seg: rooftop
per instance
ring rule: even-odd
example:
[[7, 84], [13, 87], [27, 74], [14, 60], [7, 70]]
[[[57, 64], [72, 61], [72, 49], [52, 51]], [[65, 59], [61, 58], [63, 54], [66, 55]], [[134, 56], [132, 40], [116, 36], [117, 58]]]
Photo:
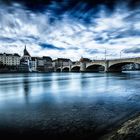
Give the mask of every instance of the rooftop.
[[64, 62], [72, 61], [70, 59], [64, 58], [58, 58], [52, 61], [66, 61]]
[[48, 61], [52, 61], [52, 58], [48, 56], [43, 56], [43, 60], [44, 59]]
[[4, 53], [0, 53], [0, 56], [15, 56], [20, 57], [20, 55], [16, 53], [12, 54]]

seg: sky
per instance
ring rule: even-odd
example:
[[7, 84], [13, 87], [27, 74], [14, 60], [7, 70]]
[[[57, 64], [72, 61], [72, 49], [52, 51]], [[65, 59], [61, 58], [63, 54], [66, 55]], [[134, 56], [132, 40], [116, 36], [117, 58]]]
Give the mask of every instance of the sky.
[[50, 56], [54, 59], [59, 57], [64, 58], [69, 58], [73, 60], [78, 60], [82, 57], [86, 57], [92, 59], [105, 59], [105, 49], [106, 51], [106, 57], [109, 59], [113, 58], [126, 57], [136, 57], [140, 56], [140, 0], [73, 0], [9, 0], [0, 0], [0, 53], [19, 53], [22, 57], [25, 44], [31, 56]]

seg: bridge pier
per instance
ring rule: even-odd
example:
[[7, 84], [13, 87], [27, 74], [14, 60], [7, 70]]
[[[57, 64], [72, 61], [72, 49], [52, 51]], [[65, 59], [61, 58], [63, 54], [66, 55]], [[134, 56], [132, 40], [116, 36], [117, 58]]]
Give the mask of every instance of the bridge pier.
[[108, 72], [109, 65], [109, 61], [107, 61], [109, 60], [105, 61], [105, 68], [104, 72]]
[[69, 68], [69, 72], [71, 72], [71, 68], [72, 66], [70, 64]]
[[86, 70], [86, 62], [80, 62], [80, 72], [85, 72]]

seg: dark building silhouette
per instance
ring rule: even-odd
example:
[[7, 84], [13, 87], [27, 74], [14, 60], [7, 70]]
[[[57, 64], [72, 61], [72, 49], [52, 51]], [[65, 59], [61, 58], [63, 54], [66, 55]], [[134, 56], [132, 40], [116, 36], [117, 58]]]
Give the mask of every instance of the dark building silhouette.
[[20, 61], [19, 70], [19, 71], [24, 72], [31, 72], [32, 71], [31, 66], [31, 57], [29, 53], [26, 48], [26, 45], [25, 48], [23, 52], [23, 55]]

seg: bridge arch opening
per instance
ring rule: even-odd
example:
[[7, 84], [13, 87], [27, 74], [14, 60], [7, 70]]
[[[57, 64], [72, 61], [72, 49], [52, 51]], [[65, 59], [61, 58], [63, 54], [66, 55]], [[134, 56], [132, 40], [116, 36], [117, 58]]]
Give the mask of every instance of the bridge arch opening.
[[94, 64], [92, 65], [91, 65], [86, 68], [86, 72], [98, 72], [106, 70], [104, 69], [106, 68], [102, 65]]
[[69, 72], [69, 68], [67, 67], [65, 68], [64, 69], [63, 67], [62, 72]]
[[62, 69], [58, 68], [57, 67], [56, 72], [61, 72], [61, 70]]
[[80, 72], [80, 66], [75, 66], [70, 70], [73, 72]]
[[118, 72], [127, 71], [127, 68], [124, 66], [131, 64], [136, 64], [138, 63], [130, 62], [123, 62], [121, 63], [117, 63], [112, 65], [108, 68], [108, 72]]

